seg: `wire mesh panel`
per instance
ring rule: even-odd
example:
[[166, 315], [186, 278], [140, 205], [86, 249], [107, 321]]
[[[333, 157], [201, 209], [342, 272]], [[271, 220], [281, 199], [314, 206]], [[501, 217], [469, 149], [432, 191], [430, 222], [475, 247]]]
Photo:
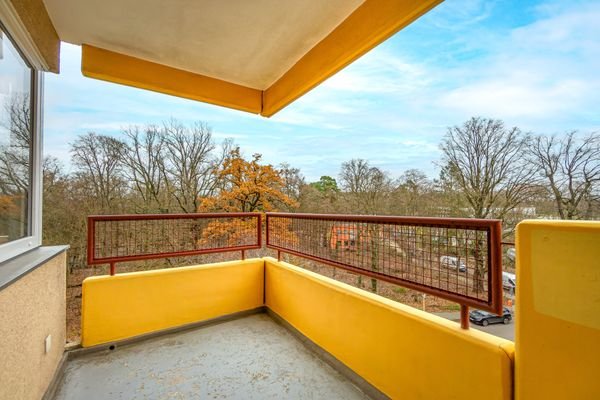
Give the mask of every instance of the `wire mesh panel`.
[[257, 213], [221, 213], [217, 214], [169, 214], [147, 215], [112, 215], [88, 217], [88, 264], [100, 264], [160, 258], [186, 256], [229, 251], [241, 251], [261, 248], [261, 215]]
[[460, 219], [335, 215], [267, 213], [267, 247], [352, 271], [357, 273], [404, 286], [454, 301], [461, 304], [495, 312], [500, 312], [502, 300], [501, 277], [501, 223], [497, 220]]

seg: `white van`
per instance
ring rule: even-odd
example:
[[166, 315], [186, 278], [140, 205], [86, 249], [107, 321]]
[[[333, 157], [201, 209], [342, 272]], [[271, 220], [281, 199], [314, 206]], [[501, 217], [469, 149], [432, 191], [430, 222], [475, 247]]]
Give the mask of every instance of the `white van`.
[[511, 273], [506, 272], [502, 272], [502, 274], [503, 288], [509, 292], [514, 294], [516, 287], [516, 275]]
[[440, 258], [440, 262], [441, 266], [454, 270], [458, 269], [459, 272], [466, 272], [467, 269], [465, 264], [462, 260], [458, 261], [457, 257], [449, 256], [441, 256]]

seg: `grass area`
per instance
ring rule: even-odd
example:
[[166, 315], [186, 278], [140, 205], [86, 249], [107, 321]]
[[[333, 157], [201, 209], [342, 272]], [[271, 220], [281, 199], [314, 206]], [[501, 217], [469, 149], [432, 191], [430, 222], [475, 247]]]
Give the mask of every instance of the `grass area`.
[[458, 304], [448, 304], [442, 307], [446, 311], [460, 311], [460, 305]]

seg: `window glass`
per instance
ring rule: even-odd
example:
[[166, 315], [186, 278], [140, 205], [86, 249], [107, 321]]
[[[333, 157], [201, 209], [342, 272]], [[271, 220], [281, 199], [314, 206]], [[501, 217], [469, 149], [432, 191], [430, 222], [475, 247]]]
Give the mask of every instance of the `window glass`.
[[6, 34], [0, 27], [0, 245], [15, 240], [31, 235], [30, 228], [30, 206], [32, 155], [32, 80], [33, 72]]

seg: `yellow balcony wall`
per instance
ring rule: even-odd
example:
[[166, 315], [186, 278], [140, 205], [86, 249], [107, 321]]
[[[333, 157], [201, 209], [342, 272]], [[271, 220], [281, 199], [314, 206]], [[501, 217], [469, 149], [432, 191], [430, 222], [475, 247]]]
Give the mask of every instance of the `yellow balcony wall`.
[[82, 335], [84, 347], [108, 343], [166, 329], [203, 321], [265, 306], [302, 334], [390, 398], [448, 399], [479, 399], [484, 392], [487, 399], [511, 399], [513, 383], [513, 343], [476, 330], [463, 331], [457, 323], [446, 320], [271, 258], [265, 258], [189, 267], [88, 278], [83, 283]]
[[262, 306], [264, 283], [263, 275], [264, 263], [262, 259], [250, 259], [243, 261], [238, 261], [187, 267], [121, 274], [113, 276], [101, 276], [88, 278], [83, 282], [82, 303], [82, 346], [86, 347], [116, 341], [166, 329], [253, 309]]
[[313, 342], [391, 398], [450, 399], [477, 399], [484, 392], [489, 399], [508, 399], [512, 398], [513, 343], [475, 330], [463, 331], [457, 323], [446, 320], [271, 258], [267, 258], [90, 278], [83, 282], [82, 343], [84, 347], [113, 342], [149, 333], [259, 308], [264, 305]]
[[517, 226], [517, 258], [516, 347], [515, 396], [516, 400], [541, 399], [600, 399], [600, 296], [600, 222], [534, 221], [524, 221]]
[[392, 398], [421, 399], [479, 399], [482, 395], [489, 399], [511, 399], [512, 392], [513, 343], [476, 330], [462, 331], [458, 324], [364, 291], [289, 264], [266, 258], [266, 306], [307, 337], [381, 391]]

